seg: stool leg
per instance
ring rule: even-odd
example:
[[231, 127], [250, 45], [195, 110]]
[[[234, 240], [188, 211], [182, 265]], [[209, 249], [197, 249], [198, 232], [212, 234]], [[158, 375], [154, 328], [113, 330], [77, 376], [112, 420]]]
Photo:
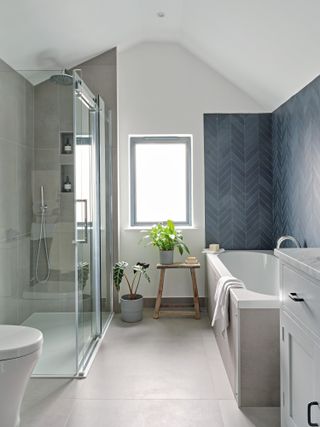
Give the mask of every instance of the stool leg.
[[200, 311], [199, 300], [197, 284], [196, 277], [195, 269], [193, 268], [190, 269], [191, 274], [192, 282], [194, 297], [194, 303], [195, 315], [195, 319], [199, 320], [200, 318]]
[[165, 269], [161, 269], [160, 274], [160, 278], [158, 292], [155, 307], [153, 317], [154, 319], [158, 319], [159, 318], [159, 314], [161, 303], [162, 294], [163, 290], [165, 274]]

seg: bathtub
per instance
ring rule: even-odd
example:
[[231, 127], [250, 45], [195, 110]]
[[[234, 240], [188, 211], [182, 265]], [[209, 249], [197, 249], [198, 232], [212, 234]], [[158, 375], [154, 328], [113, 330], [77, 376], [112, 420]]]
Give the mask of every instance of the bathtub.
[[246, 289], [231, 289], [230, 294], [230, 326], [224, 335], [221, 331], [219, 320], [215, 324], [214, 331], [218, 345], [232, 389], [239, 406], [280, 406], [280, 375], [279, 310], [280, 306], [279, 289], [279, 276], [278, 261], [271, 251], [235, 251], [225, 251], [218, 255], [206, 254], [206, 265], [207, 305], [209, 317], [212, 321], [213, 312], [215, 305], [214, 296], [218, 280], [225, 275], [231, 275], [243, 280]]

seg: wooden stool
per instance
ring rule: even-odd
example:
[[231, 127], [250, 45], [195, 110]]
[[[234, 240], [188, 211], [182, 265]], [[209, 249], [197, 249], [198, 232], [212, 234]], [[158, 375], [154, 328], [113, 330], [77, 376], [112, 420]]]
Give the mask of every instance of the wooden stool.
[[153, 318], [155, 319], [159, 319], [161, 302], [164, 284], [165, 275], [166, 269], [189, 269], [191, 274], [193, 290], [194, 298], [194, 312], [186, 311], [170, 311], [172, 310], [161, 311], [162, 315], [172, 316], [187, 317], [193, 317], [198, 320], [200, 317], [200, 311], [198, 291], [196, 277], [195, 269], [200, 268], [200, 263], [195, 264], [179, 263], [165, 265], [163, 264], [157, 264], [157, 269], [160, 269], [160, 278], [158, 292], [154, 311]]

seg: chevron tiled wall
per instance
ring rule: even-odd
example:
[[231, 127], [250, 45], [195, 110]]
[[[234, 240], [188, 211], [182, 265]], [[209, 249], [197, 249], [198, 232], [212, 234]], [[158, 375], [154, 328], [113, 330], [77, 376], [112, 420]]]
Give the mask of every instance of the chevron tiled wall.
[[272, 207], [273, 203], [272, 190], [272, 114], [204, 114], [205, 178], [206, 243], [218, 242], [225, 249], [273, 249], [273, 222]]
[[318, 77], [273, 113], [273, 151], [274, 161], [273, 165], [274, 187], [274, 238], [284, 234], [290, 234], [296, 237], [302, 246], [320, 246], [320, 78]]

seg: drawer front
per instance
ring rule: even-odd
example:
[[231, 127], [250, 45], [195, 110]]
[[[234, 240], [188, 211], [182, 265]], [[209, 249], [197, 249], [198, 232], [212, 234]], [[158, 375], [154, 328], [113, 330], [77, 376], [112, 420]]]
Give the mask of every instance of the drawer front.
[[[282, 265], [281, 289], [282, 303], [285, 309], [293, 314], [310, 330], [320, 336], [320, 284], [316, 284], [304, 276], [290, 268], [284, 265]], [[289, 297], [291, 295], [296, 301]], [[299, 301], [299, 299], [303, 299], [303, 301]]]

